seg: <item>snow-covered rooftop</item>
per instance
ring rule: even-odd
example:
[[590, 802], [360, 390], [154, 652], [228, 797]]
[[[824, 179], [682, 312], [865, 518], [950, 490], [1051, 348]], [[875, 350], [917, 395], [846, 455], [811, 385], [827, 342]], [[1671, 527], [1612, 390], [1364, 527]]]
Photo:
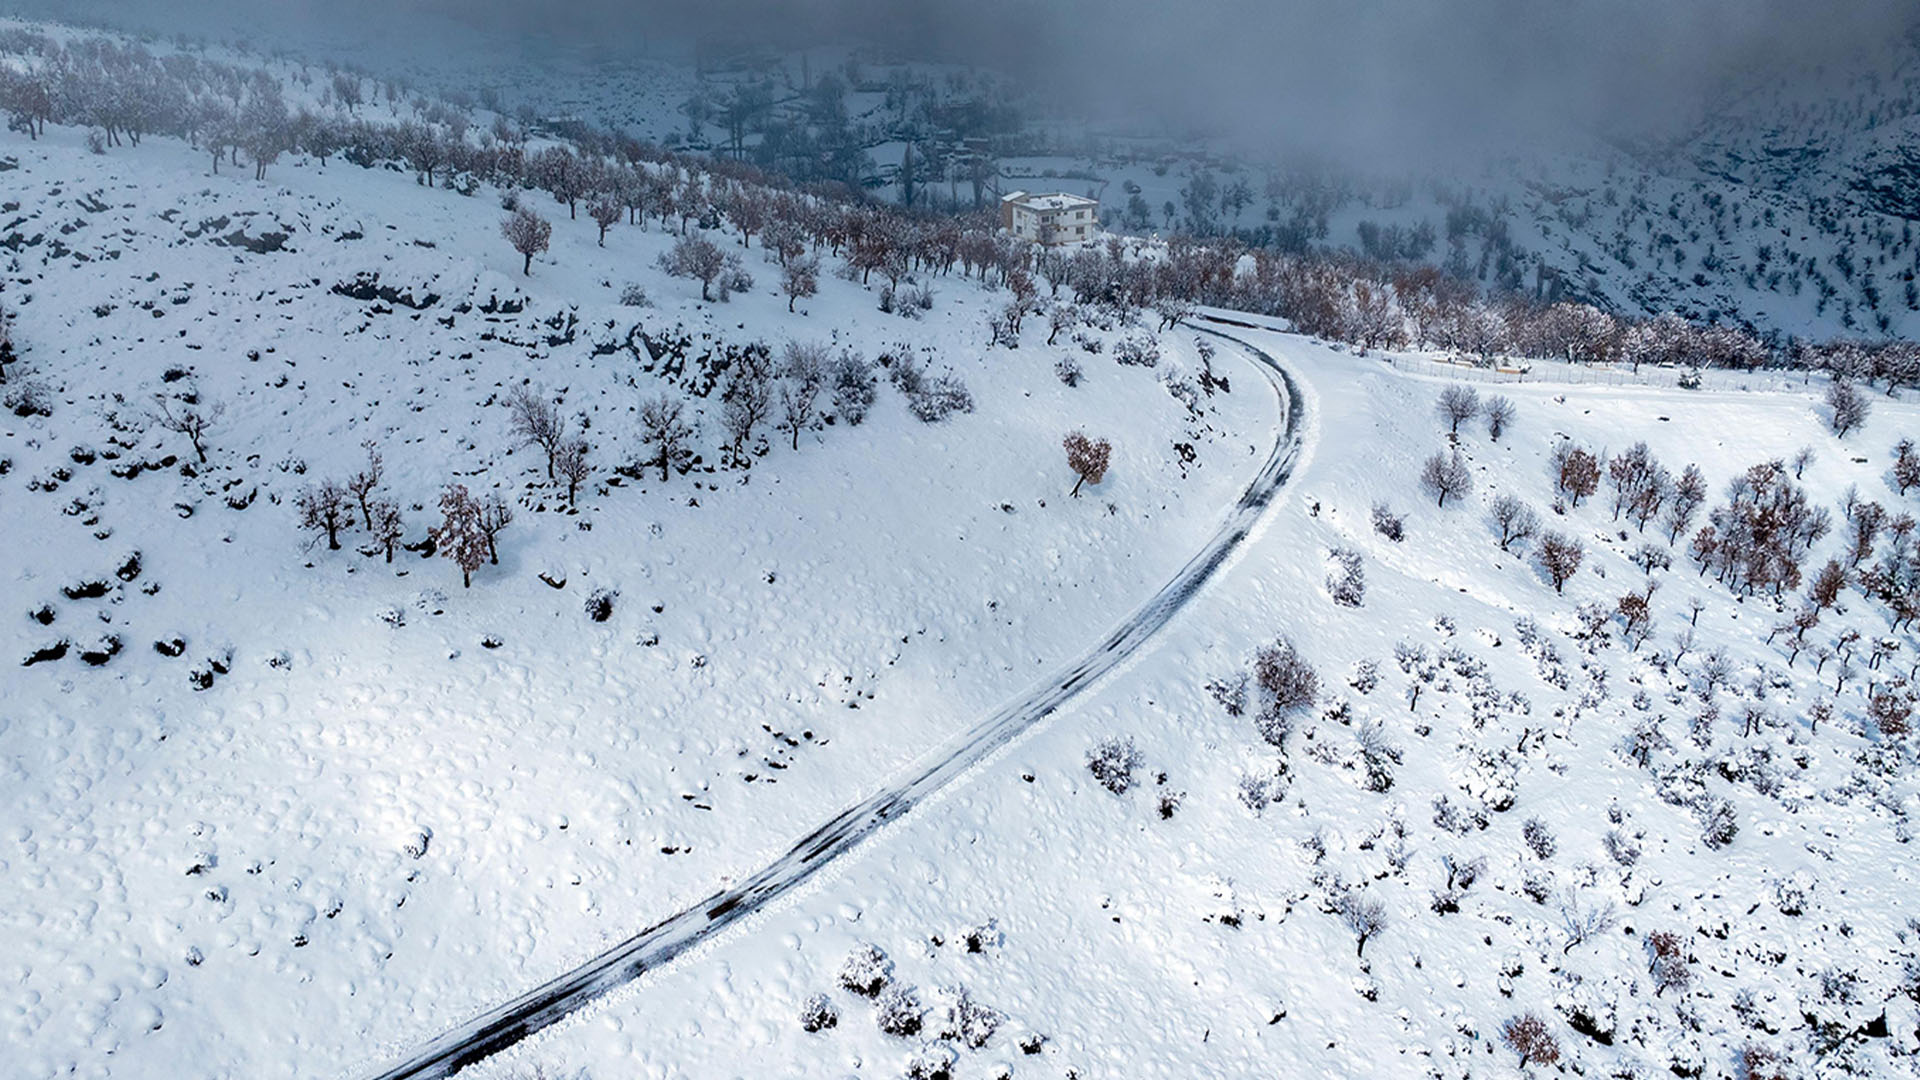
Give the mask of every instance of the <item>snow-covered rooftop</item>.
[[1059, 210], [1098, 206], [1098, 200], [1068, 193], [1032, 194], [1022, 191], [1016, 191], [1005, 196], [1003, 200], [1035, 210]]

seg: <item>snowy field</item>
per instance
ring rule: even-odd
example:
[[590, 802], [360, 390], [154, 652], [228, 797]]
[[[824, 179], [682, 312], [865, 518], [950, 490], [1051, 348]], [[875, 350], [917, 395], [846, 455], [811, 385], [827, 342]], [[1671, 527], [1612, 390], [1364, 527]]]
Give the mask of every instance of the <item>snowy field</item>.
[[[1153, 336], [1105, 316], [1047, 346], [1047, 318], [1030, 315], [1016, 350], [988, 345], [1007, 293], [959, 275], [930, 276], [932, 307], [898, 315], [826, 257], [817, 294], [790, 311], [764, 247], [710, 232], [759, 282], [720, 304], [658, 267], [674, 232], [594, 224], [533, 193], [555, 234], [528, 276], [499, 232], [503, 192], [439, 190], [402, 171], [284, 157], [262, 181], [167, 138], [90, 154], [82, 130], [54, 127], [39, 141], [0, 135], [0, 263], [21, 357], [0, 388], [0, 527], [15, 618], [0, 621], [0, 955], [0, 1077], [360, 1076], [747, 875], [1104, 639], [1214, 538], [1279, 437], [1279, 406], [1245, 349], [1276, 356], [1309, 399], [1299, 467], [1217, 575], [1131, 661], [795, 894], [473, 1072], [483, 1077], [1504, 1076], [1903, 1076], [1920, 1060], [1920, 927], [1911, 844], [1919, 801], [1910, 728], [1920, 643], [1899, 609], [1920, 594], [1920, 562], [1893, 452], [1920, 412], [1873, 389], [1865, 426], [1836, 438], [1816, 379], [1717, 373], [1697, 392], [1539, 361], [1523, 383], [1475, 386], [1514, 405], [1498, 440], [1480, 411], [1450, 433], [1435, 404], [1457, 375], [1432, 356], [1363, 356], [1228, 313], [1159, 334], [1157, 368], [1116, 363], [1117, 342]], [[760, 430], [737, 461], [722, 440], [718, 380], [747, 346], [792, 341], [883, 363], [871, 414]], [[1695, 541], [1753, 466], [1778, 522], [1827, 520], [1790, 550], [1798, 578], [1745, 591]], [[339, 550], [300, 524], [300, 494], [365, 469], [371, 442], [405, 525], [391, 563], [352, 507]], [[500, 497], [514, 516], [470, 586], [423, 546], [446, 484]], [[508, 424], [516, 387], [552, 402], [592, 449], [575, 507]], [[699, 424], [683, 469], [649, 466], [640, 412], [664, 393]], [[1283, 637], [1318, 677], [1298, 702], [1269, 705], [1244, 676]], [[890, 375], [906, 364], [969, 387], [973, 408], [922, 423]], [[1664, 469], [1663, 505], [1636, 523], [1609, 477], [1641, 441]], [[1076, 428], [1113, 441], [1106, 477], [1074, 498], [1061, 436]], [[1596, 491], [1556, 492], [1555, 461], [1574, 445], [1597, 455]], [[1523, 1062], [1502, 1032], [1530, 1014], [1558, 1054]], [[1231, 334], [1210, 364], [1226, 385], [1198, 393], [1200, 326]], [[1670, 530], [1675, 481], [1694, 464], [1703, 502]], [[1537, 518], [1535, 534], [1498, 542], [1503, 495]], [[202, 454], [162, 414], [211, 416]], [[1557, 587], [1545, 534], [1583, 556]], [[1831, 558], [1847, 583], [1817, 602], [1816, 574]]]
[[[1079, 388], [1061, 385], [1041, 326], [1020, 351], [985, 349], [987, 296], [973, 283], [938, 281], [936, 307], [919, 322], [877, 312], [873, 292], [831, 277], [796, 315], [764, 288], [716, 306], [652, 266], [670, 238], [621, 226], [598, 248], [592, 223], [557, 220], [555, 248], [523, 279], [490, 199], [419, 188], [404, 174], [288, 163], [263, 187], [164, 141], [128, 157], [92, 157], [64, 130], [35, 145], [9, 137], [6, 210], [23, 362], [51, 391], [51, 417], [4, 417], [6, 531], [16, 551], [4, 648], [22, 659], [69, 642], [66, 653], [10, 675], [0, 751], [9, 779], [2, 925], [14, 943], [4, 1035], [30, 1074], [171, 1075], [196, 1059], [273, 1072], [403, 1044], [553, 973], [748, 868], [1102, 632], [1182, 564], [1262, 459], [1275, 405], [1267, 392], [1217, 394], [1194, 416], [1146, 370], [1090, 356]], [[632, 414], [660, 389], [694, 389], [709, 348], [791, 338], [875, 354], [904, 347], [972, 387], [976, 411], [933, 426], [913, 420], [889, 385], [862, 426], [764, 434], [752, 469], [717, 468], [720, 436], [709, 415], [690, 474], [617, 476], [613, 468], [643, 457]], [[389, 566], [358, 528], [333, 552], [299, 530], [292, 499], [304, 485], [364, 468], [363, 440], [379, 444], [413, 544], [425, 536], [439, 487], [453, 480], [506, 495], [517, 516], [469, 591], [447, 561], [402, 551]], [[527, 381], [562, 399], [594, 444], [594, 475], [569, 514], [534, 449], [511, 452], [503, 388]], [[157, 391], [224, 405], [202, 467], [184, 438], [151, 423]], [[1077, 426], [1117, 438], [1106, 482], [1073, 500], [1059, 437]], [[424, 307], [336, 295], [365, 271]], [[635, 327], [659, 340], [692, 339], [684, 367], [631, 343]], [[598, 588], [619, 593], [607, 622], [590, 622], [581, 605]], [[257, 254], [221, 240], [276, 234], [284, 249]], [[621, 306], [626, 283], [641, 283], [654, 307]], [[1170, 363], [1191, 344], [1169, 334]]]
[[[1826, 504], [1850, 484], [1893, 509], [1912, 510], [1885, 485], [1883, 446], [1915, 423], [1912, 407], [1882, 403], [1866, 432], [1841, 445], [1825, 432], [1809, 395], [1535, 386], [1509, 388], [1519, 419], [1499, 443], [1462, 428], [1474, 494], [1440, 509], [1414, 483], [1420, 459], [1446, 441], [1432, 404], [1442, 386], [1291, 337], [1260, 332], [1248, 339], [1286, 359], [1312, 389], [1319, 428], [1310, 459], [1249, 549], [1145, 657], [1055, 724], [873, 845], [817, 890], [479, 1070], [485, 1076], [897, 1076], [949, 1062], [954, 1076], [1514, 1076], [1522, 1071], [1498, 1035], [1505, 1019], [1529, 1011], [1545, 1018], [1569, 1069], [1602, 1076], [1733, 1075], [1749, 1046], [1779, 1055], [1783, 1076], [1908, 1075], [1916, 1048], [1912, 750], [1863, 723], [1863, 681], [1914, 665], [1910, 633], [1879, 673], [1856, 672], [1836, 697], [1834, 670], [1764, 640], [1783, 615], [1765, 598], [1738, 599], [1678, 553], [1654, 595], [1656, 634], [1631, 650], [1616, 623], [1583, 642], [1575, 605], [1612, 600], [1648, 579], [1627, 557], [1653, 535], [1612, 520], [1606, 490], [1560, 519], [1549, 514], [1548, 450], [1561, 437], [1615, 450], [1643, 437], [1665, 464], [1699, 463], [1718, 503], [1725, 481], [1750, 464], [1812, 445], [1804, 485]], [[1277, 754], [1246, 716], [1230, 717], [1206, 689], [1279, 633], [1290, 636], [1321, 673], [1322, 698]], [[1558, 596], [1530, 560], [1500, 553], [1486, 519], [1490, 502], [1516, 493], [1587, 546], [1587, 563]], [[870, 943], [888, 954], [893, 982], [915, 987], [926, 1014], [920, 1034], [901, 1039], [878, 1031], [879, 1008], [838, 983], [848, 953]], [[1088, 773], [1087, 751], [1116, 734], [1135, 740], [1143, 760], [1133, 789], [1116, 799]], [[1368, 587], [1358, 610], [1335, 605], [1322, 582], [1334, 546], [1361, 553]], [[1361, 953], [1329, 899], [1354, 890], [1382, 901], [1385, 926]], [[1679, 935], [1691, 986], [1655, 993], [1647, 937], [1658, 930]], [[1002, 1020], [980, 1049], [942, 1033], [960, 988]], [[1885, 633], [1885, 616], [1855, 592], [1808, 639]], [[1732, 674], [1714, 693], [1720, 715], [1697, 733], [1703, 653], [1719, 648]], [[1725, 799], [1738, 835], [1709, 847], [1695, 805]], [[1650, 719], [1669, 742], [1639, 768], [1621, 744]], [[1380, 499], [1408, 516], [1402, 543], [1375, 534], [1368, 517]], [[839, 1023], [815, 1034], [802, 1029], [802, 1008], [825, 993]], [[1436, 913], [1450, 870], [1482, 861], [1477, 880]], [[1693, 649], [1673, 661], [1695, 597], [1702, 602]], [[1568, 925], [1596, 911], [1592, 937], [1572, 945]], [[1835, 700], [1835, 718], [1812, 731], [1808, 708]], [[1272, 802], [1256, 812], [1241, 793], [1260, 780]], [[1377, 686], [1353, 685], [1364, 661], [1377, 666]], [[1747, 705], [1763, 713], [1757, 732], [1741, 734]], [[1537, 820], [1544, 858], [1522, 835]]]

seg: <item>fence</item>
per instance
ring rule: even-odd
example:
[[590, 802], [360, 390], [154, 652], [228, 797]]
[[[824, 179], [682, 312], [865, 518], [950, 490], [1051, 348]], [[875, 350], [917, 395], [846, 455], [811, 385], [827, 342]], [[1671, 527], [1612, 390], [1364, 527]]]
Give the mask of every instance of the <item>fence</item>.
[[[1507, 384], [1517, 383], [1595, 386], [1678, 388], [1684, 371], [1678, 368], [1645, 366], [1637, 371], [1625, 367], [1577, 365], [1561, 361], [1529, 361], [1527, 370], [1492, 368], [1415, 356], [1391, 355], [1386, 357], [1398, 372], [1454, 381]], [[1698, 371], [1701, 390], [1740, 391], [1805, 389], [1804, 373], [1771, 371], [1748, 372], [1710, 369]]]

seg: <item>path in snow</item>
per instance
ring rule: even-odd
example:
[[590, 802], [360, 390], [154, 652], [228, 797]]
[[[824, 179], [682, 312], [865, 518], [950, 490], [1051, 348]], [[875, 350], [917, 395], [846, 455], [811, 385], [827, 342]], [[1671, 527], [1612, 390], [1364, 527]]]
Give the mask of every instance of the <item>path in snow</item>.
[[1144, 605], [1103, 640], [1072, 663], [929, 756], [901, 780], [846, 809], [802, 838], [786, 853], [740, 883], [656, 923], [577, 968], [442, 1035], [401, 1062], [377, 1074], [377, 1080], [438, 1080], [508, 1047], [648, 971], [656, 969], [807, 882], [815, 874], [1061, 708], [1127, 659], [1177, 614], [1239, 546], [1291, 473], [1303, 447], [1304, 399], [1296, 382], [1271, 355], [1221, 331], [1199, 328], [1244, 348], [1281, 400], [1285, 419], [1267, 460], [1208, 544]]

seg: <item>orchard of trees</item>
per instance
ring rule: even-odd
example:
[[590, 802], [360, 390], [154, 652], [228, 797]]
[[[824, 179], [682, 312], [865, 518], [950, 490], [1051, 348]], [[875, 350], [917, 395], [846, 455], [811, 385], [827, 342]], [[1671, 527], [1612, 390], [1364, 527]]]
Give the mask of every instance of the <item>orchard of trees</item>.
[[[1886, 392], [1920, 384], [1920, 345], [1904, 342], [1770, 342], [1731, 326], [1697, 326], [1672, 315], [1634, 321], [1573, 301], [1544, 304], [1520, 295], [1482, 295], [1473, 284], [1435, 268], [1334, 253], [1291, 254], [1214, 237], [1203, 243], [1177, 233], [1162, 248], [1113, 236], [1102, 246], [1040, 251], [999, 234], [992, 215], [938, 216], [901, 213], [870, 203], [844, 182], [795, 182], [733, 159], [673, 153], [632, 138], [585, 130], [562, 143], [536, 146], [521, 126], [499, 115], [483, 130], [469, 110], [340, 71], [290, 88], [271, 72], [97, 36], [65, 42], [25, 30], [9, 32], [8, 48], [25, 62], [0, 67], [0, 104], [14, 129], [37, 139], [49, 122], [93, 128], [102, 150], [137, 147], [147, 135], [177, 136], [207, 152], [211, 165], [251, 163], [257, 178], [288, 153], [410, 171], [419, 182], [473, 195], [486, 183], [508, 192], [543, 191], [575, 218], [583, 202], [601, 243], [613, 226], [659, 224], [687, 241], [669, 256], [670, 271], [697, 279], [709, 299], [750, 287], [751, 277], [711, 234], [729, 234], [742, 250], [758, 245], [778, 267], [789, 307], [817, 290], [821, 255], [842, 259], [848, 274], [866, 285], [879, 273], [892, 303], [907, 276], [959, 273], [1011, 288], [1012, 302], [994, 320], [1017, 341], [1023, 315], [1042, 310], [1154, 312], [1164, 328], [1203, 304], [1285, 318], [1299, 331], [1362, 348], [1439, 348], [1486, 364], [1501, 356], [1750, 369], [1773, 365], [1829, 371], [1853, 393], [1833, 405], [1836, 430], [1851, 430], [1865, 414], [1861, 386], [1878, 382]], [[551, 226], [530, 208], [517, 207], [501, 227], [529, 273], [532, 256], [548, 248]], [[377, 88], [386, 91], [388, 120], [368, 109]], [[1507, 420], [1496, 406], [1486, 416], [1495, 439]], [[1066, 326], [1049, 319], [1050, 339]]]

